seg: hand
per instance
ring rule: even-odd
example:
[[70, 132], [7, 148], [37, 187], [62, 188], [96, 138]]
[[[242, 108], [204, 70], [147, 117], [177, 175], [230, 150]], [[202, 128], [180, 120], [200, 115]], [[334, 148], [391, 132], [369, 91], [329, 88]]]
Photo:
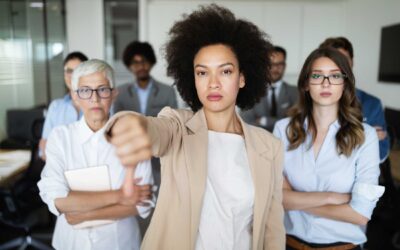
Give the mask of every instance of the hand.
[[65, 213], [65, 217], [69, 225], [75, 225], [85, 221], [86, 216], [86, 212], [68, 212], [70, 213]]
[[379, 140], [384, 140], [386, 138], [387, 134], [386, 132], [382, 127], [378, 126], [374, 126], [374, 127], [376, 130], [378, 137]]
[[340, 205], [349, 203], [351, 199], [351, 195], [346, 193], [342, 193], [330, 192], [328, 194], [328, 203], [334, 205]]
[[151, 191], [151, 185], [137, 185], [138, 182], [140, 182], [140, 178], [134, 180], [133, 191], [133, 192], [126, 193], [122, 187], [120, 190], [120, 197], [119, 204], [129, 206], [141, 205], [145, 205], [147, 203], [143, 202], [151, 199], [152, 192]]
[[120, 160], [122, 164], [126, 167], [135, 167], [139, 162], [150, 159], [152, 154], [151, 150], [151, 146], [150, 139], [147, 133], [146, 118], [136, 115], [130, 114], [131, 115], [126, 115], [116, 120], [116, 121], [111, 129], [110, 134], [111, 137], [110, 141], [116, 148], [116, 153]]

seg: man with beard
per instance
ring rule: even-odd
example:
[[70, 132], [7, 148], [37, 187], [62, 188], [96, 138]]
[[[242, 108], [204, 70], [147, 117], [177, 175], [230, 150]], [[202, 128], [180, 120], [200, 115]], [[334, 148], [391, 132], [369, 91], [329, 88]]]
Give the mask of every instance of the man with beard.
[[125, 84], [118, 88], [119, 94], [114, 104], [114, 111], [116, 112], [126, 110], [130, 110], [144, 114], [148, 116], [157, 116], [161, 109], [168, 105], [172, 108], [177, 108], [177, 102], [175, 92], [173, 88], [156, 80], [150, 76], [150, 72], [156, 61], [155, 53], [152, 47], [149, 43], [145, 42], [134, 41], [127, 46], [123, 54], [123, 61], [128, 70], [134, 75], [134, 82]]
[[271, 63], [270, 74], [272, 82], [271, 86], [267, 89], [267, 93], [253, 109], [242, 112], [242, 118], [247, 122], [253, 125], [259, 126], [264, 128], [271, 132], [272, 132], [276, 121], [287, 116], [288, 110], [297, 102], [298, 94], [296, 87], [290, 85], [282, 80], [286, 66], [286, 51], [283, 47], [275, 46], [270, 56]]

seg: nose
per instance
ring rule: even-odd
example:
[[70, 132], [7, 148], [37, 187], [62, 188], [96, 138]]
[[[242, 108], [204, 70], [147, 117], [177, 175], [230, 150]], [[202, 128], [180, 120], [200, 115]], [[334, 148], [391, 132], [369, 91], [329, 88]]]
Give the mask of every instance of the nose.
[[214, 73], [212, 73], [210, 77], [209, 86], [210, 89], [219, 89], [221, 85], [220, 82], [218, 75]]
[[325, 77], [322, 82], [321, 85], [324, 87], [329, 87], [331, 85], [328, 77]]
[[97, 90], [94, 90], [90, 99], [90, 101], [94, 103], [99, 102], [100, 98]]

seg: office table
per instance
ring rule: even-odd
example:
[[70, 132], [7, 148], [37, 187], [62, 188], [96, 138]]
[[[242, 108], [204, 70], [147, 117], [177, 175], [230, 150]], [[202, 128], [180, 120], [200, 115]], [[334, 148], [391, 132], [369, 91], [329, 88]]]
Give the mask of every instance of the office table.
[[4, 186], [12, 180], [19, 174], [25, 170], [26, 170], [29, 165], [31, 157], [31, 153], [30, 150], [6, 150], [0, 149], [0, 186]]

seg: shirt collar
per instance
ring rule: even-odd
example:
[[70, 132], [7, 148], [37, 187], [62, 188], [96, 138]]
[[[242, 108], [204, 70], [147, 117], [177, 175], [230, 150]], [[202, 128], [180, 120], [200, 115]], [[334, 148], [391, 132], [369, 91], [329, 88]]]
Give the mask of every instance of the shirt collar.
[[92, 139], [96, 140], [94, 141], [99, 141], [104, 135], [105, 126], [104, 126], [99, 130], [95, 132], [91, 130], [86, 121], [84, 116], [82, 116], [78, 122], [78, 131], [79, 139], [82, 144]]
[[283, 82], [284, 81], [280, 80], [276, 82], [271, 84], [271, 87], [273, 87], [277, 90], [279, 90], [280, 89]]
[[149, 82], [146, 88], [147, 89], [143, 89], [138, 86], [137, 82], [135, 82], [133, 83], [134, 89], [138, 90], [147, 91], [148, 91], [152, 88], [153, 84], [153, 80], [150, 76]]

